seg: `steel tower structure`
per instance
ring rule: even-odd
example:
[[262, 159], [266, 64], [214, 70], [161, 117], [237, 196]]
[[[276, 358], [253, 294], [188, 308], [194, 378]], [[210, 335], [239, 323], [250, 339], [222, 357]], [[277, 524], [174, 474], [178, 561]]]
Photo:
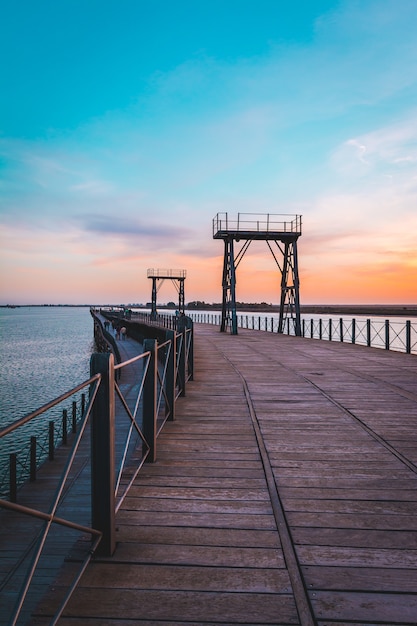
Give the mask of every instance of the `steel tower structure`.
[[[297, 249], [297, 241], [301, 233], [301, 215], [247, 214], [239, 213], [236, 219], [230, 220], [227, 213], [218, 213], [213, 220], [213, 238], [224, 240], [224, 256], [222, 282], [222, 309], [221, 332], [225, 332], [228, 326], [232, 334], [237, 334], [236, 295], [236, 269], [253, 240], [265, 240], [281, 273], [281, 290], [278, 332], [283, 333], [285, 324], [291, 325], [295, 335], [301, 336], [298, 262]], [[245, 241], [235, 257], [234, 242]]]
[[[156, 319], [157, 311], [157, 294], [165, 279], [170, 279], [177, 291], [179, 296], [179, 302], [178, 307], [179, 313], [184, 313], [185, 307], [184, 284], [186, 276], [186, 270], [160, 269], [152, 269], [147, 269], [147, 277], [152, 280], [152, 289], [151, 312], [151, 319]], [[158, 281], [161, 281], [160, 286], [157, 285]]]

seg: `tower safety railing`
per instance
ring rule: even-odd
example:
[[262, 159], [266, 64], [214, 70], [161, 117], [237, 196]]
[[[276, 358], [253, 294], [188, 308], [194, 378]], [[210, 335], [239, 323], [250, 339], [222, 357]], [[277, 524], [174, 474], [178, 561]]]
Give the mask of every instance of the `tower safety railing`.
[[277, 214], [267, 213], [262, 215], [249, 213], [238, 213], [236, 219], [231, 219], [226, 211], [223, 213], [218, 213], [213, 220], [213, 237], [218, 238], [219, 233], [226, 232], [235, 232], [236, 234], [245, 232], [256, 233], [274, 233], [301, 234], [302, 224], [302, 216], [291, 214]]
[[[388, 350], [403, 352], [410, 354], [417, 354], [417, 323], [410, 320], [403, 322], [390, 319], [324, 318], [306, 318], [301, 318], [302, 336], [306, 338], [343, 342]], [[245, 314], [237, 314], [237, 325], [242, 328], [278, 333], [279, 316]], [[187, 312], [195, 323], [206, 323], [221, 326], [221, 314], [204, 312]], [[284, 334], [294, 335], [293, 327], [288, 322], [283, 329]]]
[[[0, 575], [0, 614], [7, 624], [26, 624], [57, 574], [64, 566], [69, 551], [74, 551], [77, 557], [71, 560], [71, 579], [67, 586], [55, 588], [48, 605], [52, 608], [49, 624], [56, 624], [90, 560], [95, 556], [110, 556], [115, 548], [115, 517], [144, 462], [154, 462], [157, 457], [157, 438], [167, 420], [174, 420], [176, 399], [185, 394], [186, 382], [192, 378], [192, 321], [179, 323], [175, 330], [160, 325], [159, 338], [144, 338], [142, 352], [130, 360], [116, 362], [111, 341], [101, 345], [102, 352], [93, 353], [90, 363], [90, 378], [38, 409], [0, 431], [0, 445], [2, 449], [17, 449], [12, 454], [14, 460], [5, 471], [6, 477], [0, 499], [1, 550], [9, 555]], [[27, 462], [22, 460], [33, 455], [28, 429], [41, 419], [48, 421], [48, 413], [57, 409], [81, 392], [83, 398], [82, 411], [65, 435], [60, 434], [60, 446], [33, 472], [30, 468], [27, 478], [16, 482], [13, 467]], [[98, 315], [92, 311], [96, 335], [106, 336]], [[135, 392], [126, 393], [121, 382], [128, 376], [132, 383], [127, 386]], [[86, 495], [86, 482], [91, 484], [91, 498]], [[68, 430], [68, 410], [64, 409], [65, 426]], [[8, 545], [12, 534], [19, 539]]]

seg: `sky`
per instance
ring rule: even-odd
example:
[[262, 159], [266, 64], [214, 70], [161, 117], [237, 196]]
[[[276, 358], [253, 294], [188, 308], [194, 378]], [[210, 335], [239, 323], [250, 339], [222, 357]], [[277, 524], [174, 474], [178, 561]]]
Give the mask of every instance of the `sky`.
[[[222, 302], [223, 242], [213, 239], [212, 222], [219, 212], [234, 218], [239, 214], [302, 215], [303, 229], [298, 244], [301, 304], [412, 304], [417, 302], [417, 0], [51, 0], [18, 0], [1, 4], [0, 21], [0, 304], [125, 304], [150, 302], [152, 285], [146, 274], [149, 268], [186, 270], [185, 301]], [[237, 269], [237, 301], [279, 303], [281, 272], [264, 241], [252, 243]], [[176, 282], [159, 282], [158, 303], [177, 300]]]

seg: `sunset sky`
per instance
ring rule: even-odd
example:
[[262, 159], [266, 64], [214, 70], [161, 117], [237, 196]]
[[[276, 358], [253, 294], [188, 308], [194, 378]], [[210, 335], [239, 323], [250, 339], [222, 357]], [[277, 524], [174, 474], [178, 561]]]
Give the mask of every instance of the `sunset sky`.
[[[302, 303], [417, 303], [417, 0], [65, 0], [18, 0], [2, 4], [0, 16], [0, 230], [0, 304], [95, 304], [146, 303], [152, 298], [147, 268], [186, 269], [185, 299], [221, 302], [222, 242], [212, 238], [212, 221], [217, 213], [302, 214], [304, 231], [298, 243]], [[252, 244], [237, 271], [238, 301], [279, 303], [280, 273], [264, 241]], [[177, 299], [175, 287], [169, 281], [160, 288], [158, 303]]]

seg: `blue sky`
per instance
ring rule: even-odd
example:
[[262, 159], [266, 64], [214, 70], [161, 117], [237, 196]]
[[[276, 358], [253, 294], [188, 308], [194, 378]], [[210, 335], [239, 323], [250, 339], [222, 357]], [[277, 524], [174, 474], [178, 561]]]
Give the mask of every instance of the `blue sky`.
[[[299, 241], [302, 302], [417, 302], [417, 1], [389, 0], [284, 2], [280, 0], [158, 0], [29, 2], [25, 0], [3, 5], [0, 22], [1, 82], [0, 113], [0, 161], [1, 303], [95, 303], [146, 302], [151, 298], [147, 267], [187, 269], [186, 300], [221, 301], [222, 242], [212, 240], [212, 218], [219, 212], [303, 214], [303, 234]], [[266, 246], [254, 243], [238, 270], [238, 300], [279, 302], [277, 269]], [[160, 301], [175, 299], [174, 287], [164, 288]]]

